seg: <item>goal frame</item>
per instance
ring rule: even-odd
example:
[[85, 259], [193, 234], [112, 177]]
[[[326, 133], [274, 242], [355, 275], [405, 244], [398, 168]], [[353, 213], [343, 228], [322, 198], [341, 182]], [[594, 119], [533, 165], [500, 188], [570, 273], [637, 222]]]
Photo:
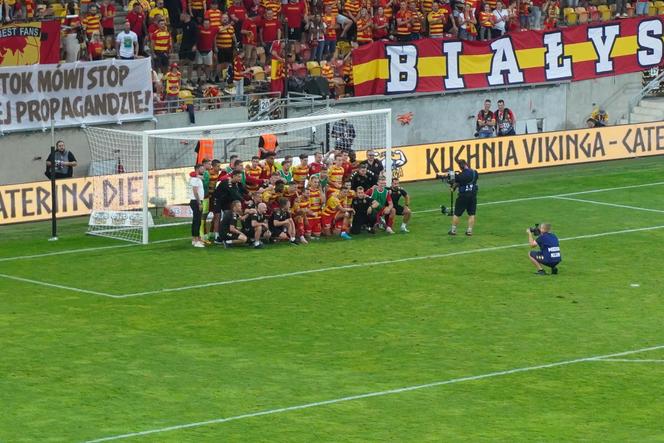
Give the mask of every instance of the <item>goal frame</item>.
[[[243, 122], [216, 125], [196, 126], [142, 131], [142, 179], [143, 183], [142, 232], [142, 244], [149, 244], [149, 219], [148, 215], [149, 207], [149, 141], [151, 136], [156, 136], [172, 134], [184, 134], [203, 131], [245, 128], [252, 128], [280, 124], [315, 122], [323, 119], [320, 115], [281, 119]], [[374, 110], [341, 112], [323, 115], [325, 120], [339, 119], [369, 116], [383, 115], [385, 119], [385, 175], [388, 185], [391, 181], [392, 173], [392, 143], [391, 124], [392, 108], [383, 108]]]

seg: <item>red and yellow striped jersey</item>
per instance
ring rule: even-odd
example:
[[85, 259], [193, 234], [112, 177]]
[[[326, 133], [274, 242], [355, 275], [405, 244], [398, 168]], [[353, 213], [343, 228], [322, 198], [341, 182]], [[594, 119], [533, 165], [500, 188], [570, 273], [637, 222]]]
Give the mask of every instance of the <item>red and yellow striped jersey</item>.
[[307, 166], [296, 166], [291, 169], [293, 176], [293, 180], [298, 187], [302, 188], [305, 182], [308, 177], [308, 173], [309, 169], [307, 164]]
[[321, 75], [325, 78], [330, 82], [333, 80], [334, 76], [334, 71], [332, 67], [328, 64], [326, 63], [327, 64], [321, 66]]
[[[410, 23], [411, 15], [410, 11], [399, 10], [396, 15], [397, 25], [396, 34], [402, 36], [411, 34], [411, 28]], [[399, 20], [403, 20], [401, 24], [399, 24]]]
[[151, 38], [153, 43], [153, 47], [154, 51], [162, 53], [166, 52], [170, 52], [171, 48], [171, 35], [169, 31], [165, 30], [158, 29], [152, 34]]
[[164, 79], [166, 83], [166, 93], [169, 95], [178, 95], [180, 91], [181, 85], [181, 74], [179, 71], [175, 73], [169, 71], [164, 75]]
[[344, 168], [340, 166], [332, 165], [328, 170], [328, 181], [329, 187], [337, 190], [341, 189], [344, 173]]
[[[432, 11], [428, 14], [429, 30], [429, 35], [434, 35], [441, 36], [444, 32], [444, 27], [446, 20], [446, 15], [441, 9], [436, 12]], [[436, 20], [443, 20], [439, 23], [431, 23]]]
[[423, 15], [418, 11], [410, 11], [412, 20], [411, 23], [411, 32], [414, 33], [420, 33], [422, 30], [423, 23], [424, 19]]
[[361, 8], [361, 5], [359, 0], [346, 0], [346, 1], [343, 8], [344, 12], [348, 14], [352, 14], [353, 16], [357, 16]]
[[190, 8], [193, 10], [204, 10], [205, 8], [205, 0], [190, 0], [189, 3]]
[[309, 208], [313, 214], [310, 218], [320, 218], [321, 214], [322, 206], [322, 194], [320, 189], [315, 189], [309, 188], [309, 201], [310, 205]]
[[[245, 168], [245, 173], [247, 177], [250, 177], [256, 180], [260, 179], [262, 172], [262, 168], [258, 165], [255, 169], [250, 165]], [[255, 183], [253, 184], [254, 180], [247, 180], [246, 187], [247, 191], [252, 193], [257, 191], [259, 188], [259, 184]]]
[[357, 20], [357, 41], [363, 43], [369, 42], [373, 41], [372, 34], [372, 30], [371, 26], [366, 27], [373, 22], [369, 19], [361, 18]]
[[481, 26], [491, 28], [493, 25], [492, 20], [491, 20], [493, 16], [492, 12], [488, 12], [482, 11], [479, 15], [479, 19]]
[[341, 202], [338, 197], [339, 193], [335, 192], [328, 198], [322, 211], [322, 216], [331, 216], [337, 213], [341, 206]]
[[233, 40], [235, 33], [233, 26], [229, 24], [225, 26], [221, 26], [217, 34], [216, 39], [216, 44], [219, 49], [228, 49], [233, 47]]
[[101, 34], [101, 18], [99, 14], [89, 14], [84, 17], [82, 23], [86, 30], [87, 35], [90, 36], [95, 32]]
[[209, 9], [205, 12], [204, 17], [210, 20], [210, 26], [213, 27], [220, 27], [222, 26], [222, 22], [221, 20], [222, 16], [222, 12], [218, 9]]
[[336, 14], [333, 12], [332, 14], [323, 16], [322, 19], [326, 27], [325, 32], [325, 36], [326, 40], [336, 40], [337, 35], [336, 34], [336, 25], [337, 23], [336, 18]]

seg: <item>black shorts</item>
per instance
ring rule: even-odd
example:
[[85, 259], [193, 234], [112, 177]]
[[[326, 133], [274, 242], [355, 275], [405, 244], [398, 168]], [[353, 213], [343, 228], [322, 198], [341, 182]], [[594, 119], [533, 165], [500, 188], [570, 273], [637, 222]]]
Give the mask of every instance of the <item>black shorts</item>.
[[165, 52], [155, 52], [155, 61], [156, 67], [161, 68], [168, 68], [169, 66], [169, 53]]
[[115, 36], [115, 29], [113, 28], [103, 28], [103, 35], [104, 37], [111, 36]]
[[454, 215], [458, 217], [462, 215], [465, 211], [471, 216], [476, 215], [477, 199], [477, 195], [474, 193], [460, 193], [457, 198], [454, 209]]
[[395, 205], [396, 215], [401, 216], [403, 215], [404, 207], [399, 205]]
[[271, 235], [273, 238], [277, 238], [278, 237], [283, 233], [287, 233], [287, 228], [285, 227], [270, 227]]
[[225, 233], [222, 233], [221, 236], [224, 241], [229, 240], [237, 240], [239, 236], [240, 235], [235, 233], [229, 232]]
[[552, 268], [557, 266], [560, 262], [559, 261], [553, 262], [544, 261], [544, 257], [541, 251], [536, 251], [532, 250], [534, 251], [530, 251], [530, 256], [536, 260], [539, 263], [545, 266], [550, 267]]
[[218, 54], [217, 52], [218, 59], [218, 63], [232, 63], [233, 61], [233, 49], [232, 47], [230, 48], [224, 48], [218, 49]]
[[302, 36], [302, 26], [301, 26], [297, 28], [288, 28], [288, 39], [291, 40], [300, 41]]
[[183, 50], [179, 52], [179, 59], [182, 60], [187, 60], [193, 62], [195, 59], [195, 51], [191, 50]]

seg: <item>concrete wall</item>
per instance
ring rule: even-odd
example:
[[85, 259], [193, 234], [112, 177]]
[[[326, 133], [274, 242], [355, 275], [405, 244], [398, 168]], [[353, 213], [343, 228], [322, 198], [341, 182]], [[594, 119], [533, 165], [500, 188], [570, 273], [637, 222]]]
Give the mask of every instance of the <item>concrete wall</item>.
[[[0, 156], [3, 160], [0, 164], [0, 184], [10, 184], [37, 181], [44, 179], [45, 161], [50, 152], [51, 140], [50, 131], [44, 132], [18, 132], [0, 136]], [[79, 165], [74, 172], [74, 176], [83, 176], [87, 175], [91, 158], [88, 142], [85, 134], [79, 127], [55, 129], [55, 140], [64, 140], [77, 159]], [[126, 123], [122, 125], [107, 125], [111, 129], [138, 131], [190, 126], [188, 114], [184, 113], [160, 115], [157, 121]], [[234, 107], [211, 111], [200, 111], [196, 113], [196, 125], [207, 125], [238, 122], [247, 120], [247, 107]]]
[[[592, 110], [592, 103], [604, 105], [609, 113], [613, 124], [628, 113], [628, 100], [639, 92], [641, 87], [641, 72], [614, 77], [606, 77], [580, 82], [474, 91], [459, 93], [416, 95], [407, 97], [375, 97], [348, 99], [329, 102], [333, 107], [351, 111], [391, 107], [394, 116], [413, 111], [414, 117], [410, 125], [402, 126], [393, 119], [392, 134], [393, 145], [400, 146], [473, 138], [474, 120], [485, 98], [490, 98], [495, 102], [501, 98], [505, 100], [507, 106], [514, 111], [518, 120], [543, 119], [545, 131], [579, 128], [583, 126], [586, 118]], [[0, 184], [7, 184], [34, 181], [44, 179], [45, 160], [50, 148], [50, 134], [39, 132], [8, 134], [0, 138]], [[91, 160], [86, 137], [79, 128], [56, 130], [56, 139], [64, 139], [80, 161], [74, 176], [86, 175]], [[247, 121], [247, 110], [243, 106], [210, 111], [201, 111], [196, 114], [197, 124], [202, 125]], [[156, 122], [128, 123], [117, 128], [128, 130], [141, 130], [180, 127], [189, 127], [188, 115], [182, 113], [160, 116]], [[290, 107], [288, 116], [292, 117], [311, 114], [311, 105]]]

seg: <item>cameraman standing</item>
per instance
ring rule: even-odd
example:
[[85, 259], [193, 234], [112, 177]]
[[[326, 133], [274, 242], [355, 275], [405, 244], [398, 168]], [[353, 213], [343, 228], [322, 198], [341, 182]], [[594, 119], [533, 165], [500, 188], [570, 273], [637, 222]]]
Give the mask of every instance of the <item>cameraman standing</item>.
[[551, 224], [547, 223], [542, 223], [539, 227], [540, 235], [535, 239], [533, 235], [533, 230], [537, 236], [537, 228], [533, 229], [529, 228], [527, 231], [529, 239], [529, 243], [532, 248], [539, 247], [541, 251], [530, 251], [529, 256], [530, 261], [536, 266], [537, 270], [536, 275], [547, 275], [541, 265], [550, 267], [553, 275], [558, 274], [557, 265], [561, 262], [562, 258], [559, 245], [559, 241], [556, 235], [551, 232]]
[[461, 171], [454, 176], [454, 182], [453, 187], [457, 189], [459, 193], [454, 206], [454, 211], [451, 228], [448, 234], [455, 237], [460, 218], [464, 212], [468, 212], [468, 225], [465, 233], [468, 237], [473, 235], [473, 229], [475, 222], [475, 218], [477, 203], [477, 193], [478, 189], [477, 182], [479, 173], [470, 167], [465, 160], [458, 160], [457, 163]]

